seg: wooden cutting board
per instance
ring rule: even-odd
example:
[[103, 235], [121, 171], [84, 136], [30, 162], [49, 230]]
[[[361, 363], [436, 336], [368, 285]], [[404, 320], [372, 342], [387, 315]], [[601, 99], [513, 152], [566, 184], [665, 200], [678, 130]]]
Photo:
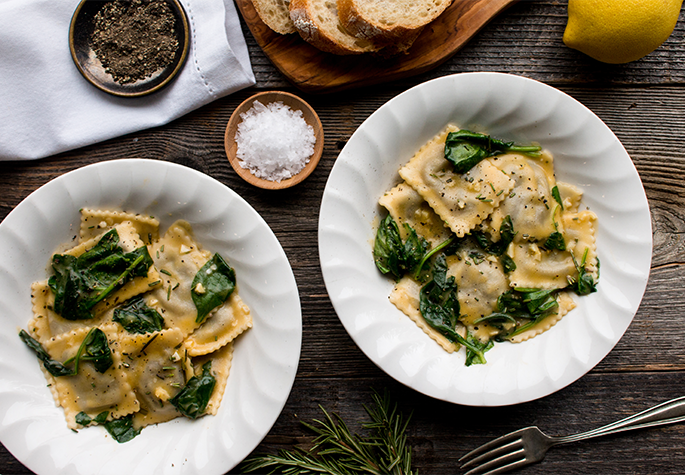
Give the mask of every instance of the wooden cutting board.
[[261, 21], [250, 0], [235, 0], [249, 29], [268, 58], [296, 87], [305, 92], [316, 93], [332, 92], [386, 82], [422, 73], [435, 67], [448, 59], [492, 19], [503, 10], [519, 0], [454, 0], [441, 16], [426, 27], [407, 54], [392, 58], [384, 58], [370, 54], [347, 56], [338, 56], [323, 52], [305, 42], [298, 34], [282, 35], [274, 32]]

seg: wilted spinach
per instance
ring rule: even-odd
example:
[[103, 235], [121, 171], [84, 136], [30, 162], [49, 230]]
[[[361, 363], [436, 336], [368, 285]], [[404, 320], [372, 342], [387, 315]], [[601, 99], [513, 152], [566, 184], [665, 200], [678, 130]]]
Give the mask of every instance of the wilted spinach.
[[500, 239], [496, 242], [490, 241], [484, 233], [479, 231], [474, 231], [472, 234], [480, 246], [487, 252], [494, 255], [499, 256], [503, 255], [514, 238], [516, 234], [511, 217], [508, 214], [502, 221], [499, 231], [500, 235]]
[[145, 246], [139, 248], [126, 254], [119, 245], [119, 234], [114, 228], [103, 236], [95, 246], [78, 257], [57, 254], [53, 256], [52, 265], [55, 274], [47, 281], [55, 296], [54, 310], [64, 318], [70, 320], [93, 319], [91, 309], [134, 277], [146, 275], [153, 262]]
[[453, 164], [455, 173], [460, 174], [466, 173], [483, 159], [504, 153], [513, 152], [535, 155], [539, 153], [542, 147], [537, 146], [525, 146], [517, 145], [513, 142], [506, 142], [493, 138], [489, 135], [473, 132], [466, 130], [460, 130], [448, 134], [445, 142], [444, 155], [447, 160]]
[[19, 335], [26, 345], [37, 354], [38, 358], [42, 361], [45, 368], [52, 376], [70, 376], [75, 374], [73, 369], [66, 367], [60, 362], [53, 359], [42, 346], [39, 342], [30, 336], [25, 330], [20, 330]]
[[407, 239], [403, 243], [397, 224], [391, 215], [387, 215], [381, 222], [376, 235], [373, 254], [377, 268], [384, 274], [390, 274], [398, 281], [404, 274], [413, 270], [420, 264], [429, 246], [426, 240], [418, 235], [412, 227], [405, 223], [404, 226], [407, 232]]
[[590, 294], [597, 291], [597, 283], [590, 272], [588, 272], [585, 266], [589, 249], [586, 248], [580, 264], [576, 260], [574, 255], [572, 253], [573, 262], [579, 275], [577, 279], [569, 278], [569, 288], [577, 294], [581, 296]]
[[491, 242], [484, 233], [479, 231], [474, 231], [472, 234], [482, 249], [489, 253], [499, 257], [505, 274], [516, 270], [516, 265], [513, 259], [505, 253], [509, 245], [513, 240], [516, 234], [511, 217], [508, 214], [503, 220], [500, 226], [500, 239], [496, 242]]
[[566, 250], [565, 240], [563, 236], [560, 232], [556, 231], [551, 233], [544, 243], [543, 247], [548, 250], [558, 250], [562, 251]]
[[468, 347], [466, 349], [466, 358], [465, 365], [470, 366], [473, 364], [483, 364], [487, 363], [483, 355], [484, 353], [488, 351], [494, 347], [494, 343], [491, 339], [486, 342], [482, 342], [476, 338], [471, 334], [471, 333], [467, 333], [467, 340], [474, 348], [478, 348], [481, 352], [476, 352], [472, 350]]
[[104, 424], [109, 416], [109, 411], [104, 411], [98, 414], [96, 417], [92, 418], [83, 411], [78, 413], [75, 417], [75, 421], [76, 423], [85, 427], [92, 423], [99, 424]]
[[562, 210], [564, 209], [563, 204], [563, 202], [558, 188], [556, 185], [552, 188], [551, 192], [553, 197], [557, 203], [558, 203]]
[[116, 441], [120, 443], [128, 442], [141, 433], [141, 429], [135, 429], [133, 426], [133, 415], [131, 414], [118, 419], [112, 420], [103, 424], [105, 428]]
[[420, 311], [425, 321], [433, 328], [439, 332], [452, 342], [461, 344], [468, 350], [476, 354], [471, 359], [473, 363], [485, 363], [484, 350], [480, 345], [476, 345], [461, 336], [456, 330], [456, 326], [459, 319], [460, 309], [457, 292], [457, 285], [454, 276], [447, 276], [447, 267], [445, 255], [439, 255], [433, 265], [433, 278], [421, 288], [419, 305]]
[[[80, 345], [75, 356], [68, 359], [63, 363], [58, 362], [51, 357], [38, 341], [33, 338], [25, 331], [21, 330], [19, 335], [26, 345], [36, 353], [43, 363], [46, 370], [55, 377], [77, 375], [80, 361], [90, 361], [98, 372], [103, 373], [113, 364], [113, 361], [107, 338], [104, 332], [98, 328], [92, 328], [88, 333]], [[73, 369], [67, 366], [73, 363], [74, 365]]]
[[129, 300], [120, 307], [115, 309], [112, 320], [121, 324], [128, 332], [140, 334], [151, 333], [157, 331], [161, 331], [164, 327], [164, 319], [156, 310], [147, 306], [141, 295], [140, 296]]
[[191, 296], [197, 310], [196, 322], [199, 323], [203, 321], [212, 310], [226, 301], [235, 288], [236, 282], [235, 272], [217, 252], [212, 257], [196, 274], [193, 280]]
[[[506, 323], [513, 324], [512, 330], [499, 337], [505, 339], [510, 338], [526, 330], [547, 316], [554, 309], [558, 307], [558, 303], [555, 297], [558, 289], [544, 289], [516, 288], [501, 294], [498, 298], [496, 312], [479, 319], [474, 323], [486, 322], [503, 330]], [[517, 319], [525, 319], [530, 320], [516, 329]]]
[[169, 401], [185, 416], [194, 419], [203, 415], [215, 386], [216, 380], [211, 372], [211, 361], [209, 361], [202, 366], [202, 373], [200, 377], [194, 376], [190, 378], [183, 389]]

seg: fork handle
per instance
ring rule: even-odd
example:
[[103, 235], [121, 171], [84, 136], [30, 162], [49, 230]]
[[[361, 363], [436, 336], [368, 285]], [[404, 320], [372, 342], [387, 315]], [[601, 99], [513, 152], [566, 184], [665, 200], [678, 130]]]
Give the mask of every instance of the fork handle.
[[626, 431], [676, 423], [678, 422], [685, 421], [685, 397], [680, 397], [660, 404], [656, 406], [634, 415], [608, 425], [596, 429], [581, 433], [562, 437], [552, 437], [552, 445], [562, 444]]

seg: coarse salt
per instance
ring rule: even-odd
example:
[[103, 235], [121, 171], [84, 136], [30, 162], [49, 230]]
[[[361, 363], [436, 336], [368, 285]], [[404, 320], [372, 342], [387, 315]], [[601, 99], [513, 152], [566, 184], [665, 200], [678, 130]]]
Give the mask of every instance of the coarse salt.
[[247, 169], [257, 177], [276, 182], [292, 177], [301, 171], [309, 161], [314, 151], [315, 139], [313, 128], [305, 122], [301, 110], [293, 110], [279, 101], [265, 105], [256, 100], [252, 108], [240, 115], [242, 122], [238, 125], [236, 134], [237, 156], [240, 166]]

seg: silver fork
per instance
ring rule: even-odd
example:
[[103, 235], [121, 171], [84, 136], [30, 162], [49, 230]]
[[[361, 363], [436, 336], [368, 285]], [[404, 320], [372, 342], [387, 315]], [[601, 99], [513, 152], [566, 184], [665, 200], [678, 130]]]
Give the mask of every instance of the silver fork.
[[551, 437], [546, 435], [535, 426], [527, 427], [500, 437], [477, 448], [459, 459], [462, 463], [461, 470], [470, 469], [465, 475], [492, 475], [504, 473], [542, 460], [550, 447], [557, 445], [632, 430], [675, 423], [685, 421], [685, 397], [680, 397], [660, 404], [637, 414], [597, 429], [573, 435], [561, 437]]

